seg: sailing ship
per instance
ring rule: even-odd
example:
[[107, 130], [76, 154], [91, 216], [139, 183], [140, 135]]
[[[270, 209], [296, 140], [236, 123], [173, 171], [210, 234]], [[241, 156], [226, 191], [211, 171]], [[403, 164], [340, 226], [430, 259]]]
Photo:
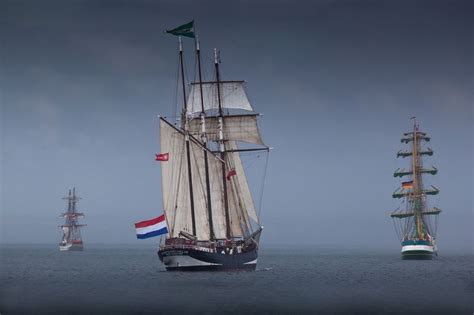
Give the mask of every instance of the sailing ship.
[[81, 235], [81, 227], [86, 226], [83, 224], [79, 224], [79, 219], [85, 217], [83, 213], [77, 212], [76, 205], [81, 198], [77, 196], [76, 197], [75, 188], [69, 190], [68, 196], [63, 198], [63, 199], [68, 201], [68, 206], [67, 211], [61, 214], [60, 217], [65, 219], [65, 224], [59, 226], [62, 230], [63, 234], [61, 242], [59, 243], [59, 247], [60, 251], [83, 251], [83, 243]]
[[432, 185], [425, 189], [423, 175], [437, 175], [438, 169], [433, 166], [425, 168], [423, 164], [423, 156], [433, 156], [433, 151], [430, 147], [425, 148], [425, 144], [432, 139], [425, 133], [420, 130], [415, 118], [413, 117], [414, 122], [412, 131], [404, 134], [400, 142], [410, 145], [411, 149], [407, 151], [400, 150], [397, 154], [397, 158], [410, 158], [411, 161], [409, 169], [398, 168], [394, 173], [394, 177], [407, 178], [393, 194], [393, 198], [399, 198], [403, 200], [404, 205], [391, 213], [402, 246], [401, 253], [403, 259], [430, 259], [437, 254], [436, 237], [438, 222], [438, 218], [441, 211], [438, 207], [429, 207], [427, 197], [431, 195], [438, 195], [439, 189]]
[[264, 152], [268, 158], [269, 147], [265, 145], [262, 139], [258, 123], [259, 114], [253, 110], [246, 93], [244, 81], [221, 81], [220, 70], [220, 60], [217, 50], [214, 50], [214, 79], [210, 81], [202, 81], [199, 40], [195, 36], [181, 33], [183, 35], [195, 38], [195, 50], [198, 67], [198, 81], [190, 84], [186, 90], [183, 62], [183, 47], [179, 36], [179, 49], [180, 71], [183, 99], [183, 105], [179, 126], [160, 116], [160, 151], [163, 204], [168, 231], [166, 238], [159, 248], [158, 256], [168, 271], [177, 271], [255, 270], [257, 263], [259, 243], [262, 230], [240, 153], [256, 154]]

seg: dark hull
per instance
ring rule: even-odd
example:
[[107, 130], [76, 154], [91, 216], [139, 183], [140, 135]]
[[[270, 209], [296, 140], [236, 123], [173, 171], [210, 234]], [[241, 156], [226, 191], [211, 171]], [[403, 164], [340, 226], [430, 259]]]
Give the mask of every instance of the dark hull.
[[166, 267], [167, 272], [168, 271], [180, 271], [184, 272], [209, 271], [253, 271], [257, 268], [256, 267], [255, 263], [254, 265], [244, 265], [237, 267], [219, 266], [212, 265], [208, 266], [198, 266], [178, 267]]
[[408, 251], [403, 253], [402, 254], [402, 259], [405, 260], [429, 260], [433, 259], [434, 254], [432, 252], [424, 251]]
[[158, 250], [158, 255], [160, 259], [165, 265], [166, 270], [171, 271], [217, 271], [240, 270], [246, 270], [250, 271], [256, 269], [257, 257], [258, 257], [257, 248], [250, 249], [244, 252], [231, 254], [226, 254], [215, 252], [211, 252], [197, 249], [187, 248], [175, 249], [177, 248], [166, 248]]

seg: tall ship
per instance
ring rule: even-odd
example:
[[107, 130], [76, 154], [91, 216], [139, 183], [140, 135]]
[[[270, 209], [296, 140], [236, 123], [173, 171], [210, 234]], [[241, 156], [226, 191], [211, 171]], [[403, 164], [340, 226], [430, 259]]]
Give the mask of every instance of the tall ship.
[[394, 173], [394, 177], [398, 177], [402, 180], [401, 185], [393, 194], [393, 198], [402, 199], [402, 205], [396, 210], [391, 213], [402, 247], [401, 251], [402, 259], [430, 259], [437, 254], [436, 237], [438, 222], [438, 218], [441, 211], [438, 207], [430, 207], [428, 203], [428, 196], [438, 195], [439, 189], [432, 185], [428, 189], [424, 183], [424, 175], [436, 175], [438, 170], [435, 166], [425, 167], [423, 163], [424, 157], [433, 155], [433, 150], [425, 145], [432, 139], [425, 133], [420, 130], [415, 118], [413, 116], [413, 130], [404, 134], [400, 142], [410, 146], [410, 149], [405, 151], [401, 150], [397, 153], [397, 157], [406, 158], [410, 158], [410, 164], [409, 168], [398, 168]]
[[77, 196], [76, 197], [75, 188], [69, 190], [68, 196], [62, 199], [67, 200], [68, 204], [67, 211], [61, 214], [60, 217], [65, 219], [65, 223], [59, 227], [62, 229], [63, 234], [61, 242], [59, 244], [59, 249], [62, 251], [83, 251], [83, 243], [81, 235], [81, 228], [86, 225], [82, 224], [79, 224], [79, 219], [83, 218], [85, 217], [83, 213], [77, 211], [76, 207], [77, 203], [81, 198]]
[[[191, 22], [187, 26], [191, 25], [184, 34], [179, 28], [167, 32], [179, 36], [179, 69], [183, 102], [179, 123], [173, 123], [164, 117], [160, 117], [160, 154], [156, 159], [161, 161], [161, 167], [163, 204], [168, 232], [158, 251], [158, 256], [168, 271], [176, 271], [255, 270], [257, 264], [259, 244], [262, 228], [240, 154], [268, 157], [269, 147], [265, 145], [262, 139], [258, 123], [260, 114], [255, 112], [248, 99], [244, 81], [221, 80], [220, 58], [217, 49], [214, 50], [213, 81], [202, 81], [201, 60], [199, 42], [193, 31]], [[186, 85], [183, 62], [183, 48], [180, 35], [194, 38], [195, 54], [197, 61], [197, 81]], [[263, 179], [266, 172], [266, 158], [264, 168], [260, 168]]]

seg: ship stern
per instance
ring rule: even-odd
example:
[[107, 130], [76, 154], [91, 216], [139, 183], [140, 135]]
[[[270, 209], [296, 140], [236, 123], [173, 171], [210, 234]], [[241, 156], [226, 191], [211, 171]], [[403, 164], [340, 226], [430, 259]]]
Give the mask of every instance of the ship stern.
[[409, 240], [407, 241], [403, 241], [402, 244], [401, 255], [403, 260], [431, 260], [436, 254], [436, 249], [434, 245], [430, 241], [422, 240]]

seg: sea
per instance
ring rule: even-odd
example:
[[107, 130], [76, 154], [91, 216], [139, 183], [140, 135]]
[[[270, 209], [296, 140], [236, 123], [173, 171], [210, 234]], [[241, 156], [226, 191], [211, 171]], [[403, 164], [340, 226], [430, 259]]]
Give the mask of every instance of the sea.
[[154, 246], [115, 245], [91, 245], [82, 252], [59, 252], [58, 247], [53, 245], [1, 245], [0, 250], [1, 273], [0, 280], [0, 314], [194, 314], [387, 314], [474, 314], [474, 257], [470, 255], [440, 255], [433, 261], [402, 261], [398, 253], [304, 246], [262, 247], [260, 251], [257, 270], [252, 272], [166, 272], [158, 258]]

